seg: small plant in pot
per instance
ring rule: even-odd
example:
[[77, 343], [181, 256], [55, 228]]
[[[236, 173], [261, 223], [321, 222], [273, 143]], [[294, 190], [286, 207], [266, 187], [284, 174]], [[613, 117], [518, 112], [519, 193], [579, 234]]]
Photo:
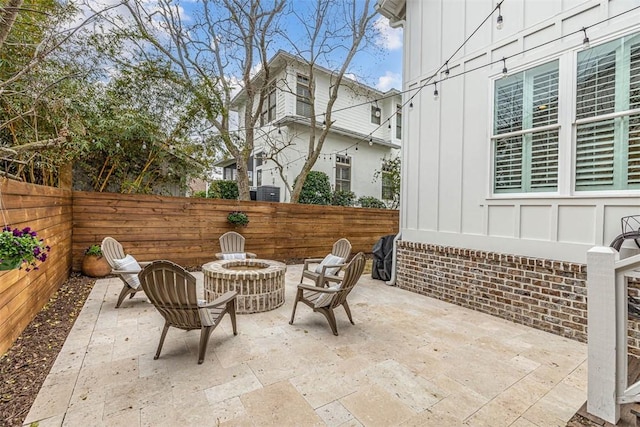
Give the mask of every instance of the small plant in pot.
[[229, 213], [227, 217], [227, 221], [237, 227], [242, 227], [247, 226], [248, 222], [249, 224], [249, 219], [247, 214], [241, 211], [234, 211]]
[[85, 252], [82, 264], [82, 271], [84, 275], [92, 277], [103, 277], [107, 275], [111, 272], [111, 267], [103, 256], [101, 248], [99, 245], [95, 244], [89, 247]]

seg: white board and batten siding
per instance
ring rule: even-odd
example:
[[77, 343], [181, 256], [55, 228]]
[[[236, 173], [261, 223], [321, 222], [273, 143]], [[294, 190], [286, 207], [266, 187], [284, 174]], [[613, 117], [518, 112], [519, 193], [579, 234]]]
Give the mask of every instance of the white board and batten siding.
[[[416, 89], [404, 95], [406, 100], [413, 95], [413, 108], [405, 107], [404, 128], [401, 224], [404, 240], [585, 263], [587, 250], [595, 245], [608, 245], [620, 232], [621, 216], [640, 214], [640, 190], [608, 191], [575, 191], [576, 67], [584, 36], [580, 29], [587, 26], [591, 47], [625, 36], [640, 32], [640, 9], [593, 26], [640, 4], [637, 0], [506, 0], [500, 8], [505, 22], [502, 31], [496, 28], [494, 14], [448, 64], [450, 71], [448, 79], [441, 71], [437, 76], [440, 99], [433, 99], [434, 86], [429, 79], [496, 6], [496, 1], [486, 0], [428, 1], [408, 0], [406, 4], [404, 78], [404, 90]], [[509, 76], [551, 61], [558, 61], [558, 188], [552, 192], [498, 193], [493, 190], [494, 159], [492, 138], [493, 126], [494, 83], [503, 77], [502, 70], [506, 64]], [[577, 31], [577, 33], [541, 46], [545, 43]]]

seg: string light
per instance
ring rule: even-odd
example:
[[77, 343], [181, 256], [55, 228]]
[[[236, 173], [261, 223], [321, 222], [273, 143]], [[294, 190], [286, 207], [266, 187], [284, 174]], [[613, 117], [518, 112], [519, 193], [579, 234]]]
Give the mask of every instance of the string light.
[[147, 148], [146, 143], [143, 142], [142, 147], [143, 150], [146, 150]]
[[437, 81], [435, 81], [434, 84], [434, 88], [433, 97], [436, 102], [439, 98], [439, 93], [437, 87]]
[[588, 36], [587, 35], [587, 30], [584, 26], [581, 31], [585, 32], [584, 33], [583, 44], [583, 48], [588, 49], [590, 46], [590, 41]]
[[501, 6], [502, 2], [501, 1], [498, 5], [498, 16], [496, 22], [496, 27], [499, 31], [500, 30], [503, 28], [503, 17], [501, 14]]
[[[573, 35], [580, 32], [584, 32], [583, 46], [588, 47], [589, 40], [586, 31], [587, 29], [599, 24], [610, 21], [618, 17], [629, 13], [640, 8], [640, 5], [630, 9], [609, 17], [576, 31], [562, 35], [555, 39], [531, 47], [511, 56], [505, 57], [499, 60], [465, 70], [454, 77], [459, 77], [486, 67], [494, 65], [502, 60], [503, 64], [502, 74], [507, 75], [508, 71], [506, 64], [506, 60], [514, 56], [522, 54], [549, 44]], [[409, 108], [413, 109], [413, 98], [423, 89], [428, 85], [432, 83], [431, 80], [444, 68], [443, 74], [449, 77], [450, 71], [448, 63], [467, 43], [491, 17], [497, 8], [498, 11], [498, 22], [503, 23], [501, 12], [501, 5], [504, 0], [502, 0], [493, 10], [476, 28], [451, 55], [440, 68], [421, 85], [416, 88], [412, 88], [399, 92], [401, 94], [415, 92], [408, 100]], [[378, 105], [378, 100], [382, 100], [398, 95], [396, 91], [394, 94], [386, 95], [372, 101], [366, 101], [359, 104], [355, 104], [331, 111], [334, 113], [345, 110], [356, 108], [369, 103], [376, 106]], [[373, 143], [371, 136], [375, 130], [369, 134], [369, 145], [372, 147]], [[388, 118], [389, 124], [392, 117], [402, 110], [400, 108]], [[437, 82], [434, 82], [434, 92], [437, 92]], [[357, 142], [348, 147], [349, 148], [356, 146]], [[331, 153], [328, 160], [332, 160]], [[376, 130], [383, 126], [379, 125]], [[294, 122], [298, 121], [294, 117]], [[348, 154], [347, 149], [344, 154]], [[403, 106], [408, 104], [406, 102]]]

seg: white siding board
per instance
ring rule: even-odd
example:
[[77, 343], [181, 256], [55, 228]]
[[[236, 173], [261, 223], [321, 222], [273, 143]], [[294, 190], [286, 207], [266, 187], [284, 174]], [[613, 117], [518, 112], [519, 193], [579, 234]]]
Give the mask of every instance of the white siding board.
[[[465, 38], [471, 35], [481, 23], [484, 18], [492, 11], [495, 6], [493, 2], [485, 1], [456, 0], [460, 5], [460, 9], [464, 14], [464, 18], [462, 17], [458, 20], [450, 23], [446, 23], [447, 28], [457, 28], [458, 24], [464, 22], [465, 27], [464, 30]], [[474, 36], [469, 39], [463, 50], [465, 55], [472, 54], [482, 49], [491, 42], [491, 39], [495, 25], [489, 25], [485, 24], [476, 32]], [[432, 11], [422, 17], [427, 23]]]
[[[567, 17], [562, 20], [562, 34], [564, 35], [572, 33], [580, 30], [584, 27], [589, 26], [589, 23], [594, 23], [604, 18], [600, 5], [596, 5], [586, 10], [575, 11], [578, 13]], [[584, 34], [581, 33], [577, 36], [582, 40]]]
[[428, 20], [423, 20], [423, 15], [424, 3], [420, 0], [407, 0], [407, 10], [411, 10], [417, 13], [407, 13], [407, 26], [414, 29], [410, 34], [405, 33], [405, 40], [409, 42], [404, 48], [404, 52], [413, 52], [409, 55], [406, 55], [408, 59], [408, 67], [406, 68], [407, 78], [404, 82], [408, 82], [417, 79], [423, 72], [421, 68], [421, 57], [426, 54], [426, 50], [422, 43], [424, 38], [422, 33], [426, 25], [423, 25], [422, 22], [431, 22]]
[[596, 215], [597, 211], [596, 206], [573, 206], [559, 205], [558, 210], [558, 239], [560, 242], [577, 243], [581, 243], [593, 245], [596, 244]]
[[462, 185], [463, 165], [462, 157], [463, 153], [462, 147], [464, 119], [462, 111], [456, 110], [456, 105], [462, 105], [463, 99], [463, 89], [461, 79], [452, 79], [439, 84], [440, 96], [438, 101], [433, 103], [439, 104], [439, 111], [449, 111], [454, 112], [445, 120], [441, 120], [441, 128], [440, 161], [441, 165], [439, 177], [439, 199], [438, 206], [439, 230], [455, 232], [460, 232], [461, 222]]
[[556, 0], [537, 0], [534, 2], [525, 2], [523, 8], [524, 28], [533, 26], [543, 21], [551, 19], [562, 11], [562, 5], [560, 1]]
[[420, 164], [420, 182], [425, 184], [420, 189], [419, 193], [418, 208], [418, 224], [420, 229], [437, 230], [438, 224], [438, 206], [439, 154], [439, 123], [437, 103], [433, 101], [432, 92], [428, 89], [423, 89], [419, 95], [418, 102], [421, 105], [420, 112], [426, 112], [425, 120], [421, 123], [419, 160]]
[[551, 240], [551, 227], [553, 210], [552, 206], [548, 205], [546, 206], [522, 206], [520, 214], [520, 238], [534, 240]]
[[558, 37], [558, 31], [554, 22], [551, 25], [541, 28], [531, 33], [527, 34], [523, 37], [523, 49], [525, 50], [534, 48], [550, 40], [554, 39]]
[[[472, 234], [485, 234], [485, 213], [482, 205], [486, 194], [489, 159], [489, 150], [490, 146], [488, 141], [487, 124], [490, 119], [488, 108], [483, 108], [489, 103], [486, 83], [487, 75], [483, 71], [466, 73], [463, 79], [462, 114], [466, 118], [463, 122], [463, 140], [461, 148], [462, 152], [461, 211], [462, 232]], [[473, 69], [479, 65], [485, 63], [487, 56], [483, 55], [465, 64], [465, 70]]]
[[489, 206], [488, 213], [489, 211], [489, 220], [488, 235], [496, 237], [516, 237], [516, 232], [517, 210], [516, 206], [497, 205], [495, 206]]

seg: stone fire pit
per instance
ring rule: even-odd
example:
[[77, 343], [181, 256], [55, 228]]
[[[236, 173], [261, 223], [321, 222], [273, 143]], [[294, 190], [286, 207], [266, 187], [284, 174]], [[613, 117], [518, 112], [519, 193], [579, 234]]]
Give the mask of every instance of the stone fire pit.
[[261, 259], [246, 259], [242, 260], [217, 260], [203, 265], [205, 297], [209, 303], [228, 291], [238, 291], [236, 302], [236, 313], [245, 314], [269, 311], [281, 306], [284, 302], [284, 289], [286, 265], [277, 261]]

